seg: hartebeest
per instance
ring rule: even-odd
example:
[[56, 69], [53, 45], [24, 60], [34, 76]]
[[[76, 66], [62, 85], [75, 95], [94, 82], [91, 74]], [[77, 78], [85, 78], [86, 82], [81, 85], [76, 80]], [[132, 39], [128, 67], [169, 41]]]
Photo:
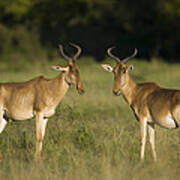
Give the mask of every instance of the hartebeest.
[[62, 56], [69, 61], [68, 66], [64, 66], [58, 65], [52, 66], [52, 68], [58, 71], [63, 71], [56, 77], [51, 79], [47, 79], [42, 76], [40, 76], [26, 82], [10, 83], [0, 83], [0, 132], [1, 134], [7, 123], [7, 119], [20, 120], [26, 120], [35, 117], [36, 119], [36, 136], [37, 140], [36, 145], [36, 160], [41, 162], [42, 158], [42, 145], [45, 134], [45, 130], [48, 119], [50, 117], [54, 114], [57, 106], [65, 95], [67, 91], [71, 85], [75, 85], [80, 95], [85, 92], [82, 82], [80, 78], [80, 72], [78, 66], [76, 62], [77, 57], [81, 54], [81, 48], [77, 45], [70, 43], [73, 47], [77, 48], [77, 53], [71, 58], [66, 55], [63, 50], [63, 46], [59, 44], [60, 51]]
[[149, 139], [152, 150], [154, 160], [156, 161], [155, 140], [155, 123], [162, 127], [172, 129], [170, 128], [175, 128], [179, 127], [180, 119], [180, 90], [168, 89], [164, 88], [157, 84], [153, 82], [138, 83], [132, 79], [132, 78], [128, 73], [134, 69], [133, 64], [128, 67], [126, 65], [127, 61], [132, 58], [137, 54], [137, 48], [131, 56], [121, 60], [111, 52], [113, 48], [108, 48], [107, 52], [109, 56], [116, 60], [117, 64], [114, 68], [109, 65], [105, 64], [101, 66], [107, 71], [113, 72], [115, 77], [114, 84], [113, 92], [116, 96], [122, 94], [122, 95], [133, 111], [136, 118], [140, 123], [140, 136], [141, 148], [140, 157], [142, 161], [144, 158], [145, 147], [147, 130], [148, 127]]

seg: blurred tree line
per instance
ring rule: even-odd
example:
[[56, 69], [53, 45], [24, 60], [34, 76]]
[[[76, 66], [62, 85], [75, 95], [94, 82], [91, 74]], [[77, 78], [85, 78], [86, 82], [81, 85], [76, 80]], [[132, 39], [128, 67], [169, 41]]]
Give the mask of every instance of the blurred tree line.
[[[38, 54], [38, 47], [40, 46], [49, 50], [55, 50], [55, 49], [59, 43], [65, 44], [68, 42], [73, 42], [82, 46], [84, 50], [83, 54], [94, 56], [98, 60], [103, 60], [106, 54], [105, 50], [109, 47], [114, 45], [118, 47], [119, 51], [115, 52], [118, 55], [123, 56], [132, 53], [134, 47], [139, 48], [139, 56], [149, 60], [153, 57], [159, 57], [171, 61], [179, 60], [180, 52], [177, 47], [180, 47], [180, 0], [92, 0], [0, 0], [0, 53], [7, 53], [10, 51], [16, 51], [20, 50], [25, 53], [27, 53], [29, 46]], [[25, 49], [26, 44], [30, 44], [26, 47]], [[50, 51], [48, 56], [51, 56]]]

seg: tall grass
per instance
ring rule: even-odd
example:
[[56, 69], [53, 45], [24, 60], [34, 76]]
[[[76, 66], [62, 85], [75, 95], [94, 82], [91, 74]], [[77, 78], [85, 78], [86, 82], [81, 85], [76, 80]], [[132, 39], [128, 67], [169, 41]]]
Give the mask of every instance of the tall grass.
[[[86, 88], [86, 93], [82, 96], [78, 95], [75, 88], [70, 89], [56, 110], [56, 115], [49, 119], [44, 142], [43, 151], [44, 163], [41, 165], [34, 163], [35, 143], [36, 139], [35, 134], [35, 124], [34, 119], [22, 122], [10, 122], [0, 136], [0, 149], [4, 156], [4, 161], [0, 163], [0, 178], [1, 180], [48, 179], [71, 179], [75, 180], [94, 179], [112, 180], [117, 179], [166, 179], [180, 179], [180, 131], [163, 129], [158, 127], [156, 129], [156, 146], [158, 157], [157, 163], [153, 162], [149, 142], [147, 145], [144, 163], [140, 163], [139, 158], [140, 145], [139, 140], [139, 125], [129, 107], [122, 97], [117, 97], [112, 94], [113, 75], [102, 70], [99, 64], [95, 62], [90, 58], [81, 58], [78, 62], [81, 72], [81, 77]], [[138, 60], [134, 60], [130, 62], [135, 65], [135, 70], [131, 74], [138, 82], [147, 81], [155, 81], [166, 87], [173, 88], [180, 88], [180, 76], [179, 72], [180, 64], [169, 64], [155, 60], [150, 63]], [[4, 62], [0, 62], [0, 70], [3, 66], [3, 71], [1, 71], [1, 82], [12, 81], [24, 81], [39, 75], [44, 75], [51, 78], [58, 74], [49, 67], [54, 64], [66, 64], [61, 59], [57, 59], [51, 62], [44, 61], [33, 61], [33, 63], [20, 60], [18, 65]], [[105, 63], [115, 64], [112, 60], [107, 59]]]

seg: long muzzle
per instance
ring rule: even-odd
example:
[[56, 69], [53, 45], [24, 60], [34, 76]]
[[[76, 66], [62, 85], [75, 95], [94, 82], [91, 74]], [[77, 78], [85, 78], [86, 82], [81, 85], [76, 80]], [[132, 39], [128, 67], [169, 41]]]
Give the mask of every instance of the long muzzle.
[[85, 90], [83, 85], [81, 81], [79, 81], [76, 88], [77, 88], [79, 94], [81, 95], [85, 93]]

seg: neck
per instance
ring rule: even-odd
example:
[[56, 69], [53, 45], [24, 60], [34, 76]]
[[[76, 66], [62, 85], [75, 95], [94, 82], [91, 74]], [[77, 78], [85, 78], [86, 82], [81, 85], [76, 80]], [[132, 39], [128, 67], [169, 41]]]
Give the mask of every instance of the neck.
[[51, 84], [55, 87], [53, 88], [57, 90], [56, 91], [55, 93], [53, 92], [56, 97], [57, 100], [59, 101], [64, 97], [66, 93], [69, 88], [70, 85], [67, 83], [66, 78], [66, 74], [67, 73], [63, 72], [61, 73], [56, 77], [53, 79], [53, 83]]
[[136, 83], [128, 73], [127, 77], [127, 81], [126, 84], [122, 87], [121, 91], [124, 98], [128, 103], [128, 104], [132, 105], [131, 104], [133, 100], [134, 94], [135, 96], [137, 85], [138, 87], [137, 81]]

